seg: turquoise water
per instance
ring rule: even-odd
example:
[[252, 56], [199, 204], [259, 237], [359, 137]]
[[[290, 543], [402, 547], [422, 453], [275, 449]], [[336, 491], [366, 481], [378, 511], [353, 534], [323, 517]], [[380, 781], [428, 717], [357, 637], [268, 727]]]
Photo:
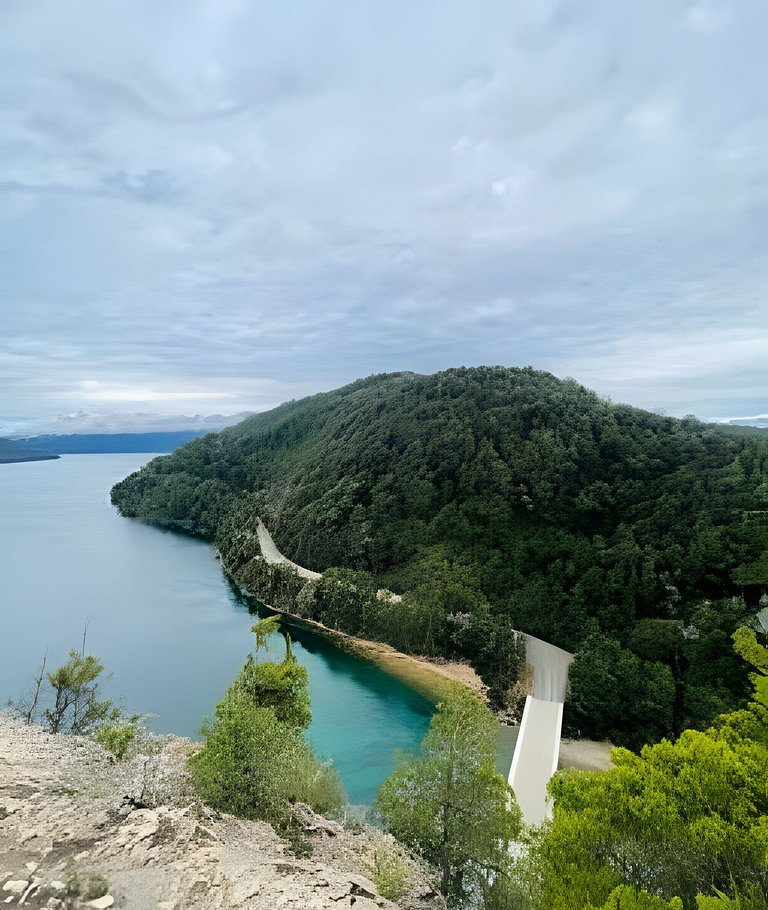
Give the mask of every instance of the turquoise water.
[[[79, 648], [86, 623], [88, 650], [100, 657], [113, 676], [108, 685], [111, 697], [123, 697], [128, 709], [155, 714], [154, 730], [196, 737], [203, 716], [210, 714], [253, 646], [252, 626], [255, 603], [249, 604], [227, 581], [208, 543], [121, 518], [109, 502], [110, 486], [148, 461], [151, 455], [72, 455], [53, 461], [0, 465], [0, 703], [20, 692], [47, 649], [50, 667], [65, 659], [69, 648]], [[334, 761], [352, 802], [369, 804], [393, 765], [393, 751], [416, 749], [428, 726], [433, 707], [418, 694], [370, 663], [337, 649], [317, 633], [294, 626], [291, 630], [296, 658], [309, 670], [313, 715], [309, 736], [319, 754]], [[282, 640], [276, 640], [267, 658], [282, 656]]]

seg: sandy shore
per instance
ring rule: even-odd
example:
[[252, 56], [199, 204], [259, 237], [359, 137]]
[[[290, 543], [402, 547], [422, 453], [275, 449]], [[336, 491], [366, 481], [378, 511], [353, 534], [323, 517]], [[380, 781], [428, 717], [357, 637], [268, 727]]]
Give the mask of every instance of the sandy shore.
[[[405, 654], [384, 643], [358, 638], [330, 628], [318, 622], [302, 618], [264, 604], [297, 624], [303, 625], [333, 639], [336, 644], [373, 662], [387, 672], [409, 685], [433, 703], [441, 701], [449, 691], [451, 684], [457, 683], [466, 686], [486, 700], [486, 688], [474, 669], [468, 663], [433, 659]], [[301, 577], [308, 580], [318, 580], [322, 574], [305, 568], [292, 561], [279, 551], [269, 531], [259, 517], [257, 523], [258, 542], [263, 557], [268, 564], [290, 566]]]
[[434, 704], [445, 698], [453, 685], [459, 684], [467, 687], [487, 701], [486, 687], [474, 669], [467, 663], [422, 657], [403, 653], [384, 643], [362, 639], [328, 627], [316, 621], [303, 618], [265, 604], [267, 608], [285, 617], [288, 622], [308, 628], [332, 640], [337, 646], [366, 659], [413, 688]]

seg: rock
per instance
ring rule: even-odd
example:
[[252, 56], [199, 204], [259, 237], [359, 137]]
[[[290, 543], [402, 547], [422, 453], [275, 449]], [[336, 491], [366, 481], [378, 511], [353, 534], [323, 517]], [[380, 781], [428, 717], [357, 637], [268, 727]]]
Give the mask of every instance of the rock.
[[376, 902], [365, 897], [358, 897], [360, 896], [354, 898], [354, 905], [353, 903], [354, 910], [382, 910]]
[[348, 879], [351, 886], [349, 893], [358, 897], [369, 899], [373, 901], [378, 897], [375, 885], [371, 881], [360, 875], [354, 874], [349, 874]]
[[24, 804], [23, 800], [9, 797], [5, 797], [0, 805], [0, 820], [16, 813]]
[[349, 885], [341, 885], [335, 884], [330, 886], [327, 896], [331, 901], [338, 902], [349, 896], [350, 891], [349, 890]]
[[52, 890], [58, 892], [62, 892], [66, 890], [66, 884], [59, 880], [55, 880], [50, 883], [48, 887]]
[[[27, 899], [39, 888], [41, 880], [38, 878], [33, 877], [32, 881], [28, 888], [25, 891], [19, 902], [20, 906], [26, 903]], [[26, 865], [35, 865], [33, 862]]]
[[31, 883], [27, 880], [9, 880], [3, 886], [3, 891], [9, 892], [13, 895], [21, 895]]
[[86, 902], [84, 906], [94, 908], [94, 910], [106, 910], [114, 904], [114, 897], [108, 894], [99, 898]]
[[54, 897], [52, 897], [48, 899], [48, 901], [45, 906], [47, 910], [60, 910], [65, 907], [64, 901]]
[[29, 862], [25, 864], [25, 867], [30, 873], [34, 873], [38, 868], [38, 864], [35, 862]]

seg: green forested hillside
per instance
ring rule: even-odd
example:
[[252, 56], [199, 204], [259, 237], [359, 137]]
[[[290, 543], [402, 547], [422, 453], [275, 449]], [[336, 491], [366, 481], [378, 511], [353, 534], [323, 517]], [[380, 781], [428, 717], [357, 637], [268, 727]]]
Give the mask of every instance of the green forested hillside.
[[[728, 635], [754, 607], [768, 579], [768, 439], [707, 426], [692, 418], [679, 420], [608, 402], [575, 382], [530, 369], [485, 368], [451, 370], [430, 376], [399, 374], [374, 376], [329, 393], [286, 404], [215, 435], [205, 436], [150, 464], [115, 487], [113, 497], [123, 514], [221, 538], [260, 514], [283, 551], [298, 563], [320, 571], [332, 566], [367, 571], [376, 583], [402, 593], [430, 583], [461, 595], [443, 597], [442, 646], [449, 651], [455, 614], [487, 611], [498, 620], [573, 650], [585, 643], [610, 664], [613, 644], [631, 657], [639, 679], [656, 678], [673, 724], [695, 721], [737, 697], [745, 682], [729, 657]], [[660, 672], [646, 674], [645, 663], [657, 664]]]
[[58, 458], [58, 454], [50, 452], [34, 446], [18, 441], [2, 437], [0, 440], [0, 464], [7, 463], [14, 463], [46, 460], [50, 460]]

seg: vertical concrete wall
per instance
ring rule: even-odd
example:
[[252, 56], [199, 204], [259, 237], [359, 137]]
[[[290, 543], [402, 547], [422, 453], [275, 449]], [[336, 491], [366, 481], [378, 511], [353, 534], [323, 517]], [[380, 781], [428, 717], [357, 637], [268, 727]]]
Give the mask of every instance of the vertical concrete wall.
[[526, 702], [508, 780], [514, 791], [526, 824], [540, 825], [550, 813], [546, 789], [547, 783], [557, 769], [562, 725], [563, 702], [548, 701], [528, 696]]

